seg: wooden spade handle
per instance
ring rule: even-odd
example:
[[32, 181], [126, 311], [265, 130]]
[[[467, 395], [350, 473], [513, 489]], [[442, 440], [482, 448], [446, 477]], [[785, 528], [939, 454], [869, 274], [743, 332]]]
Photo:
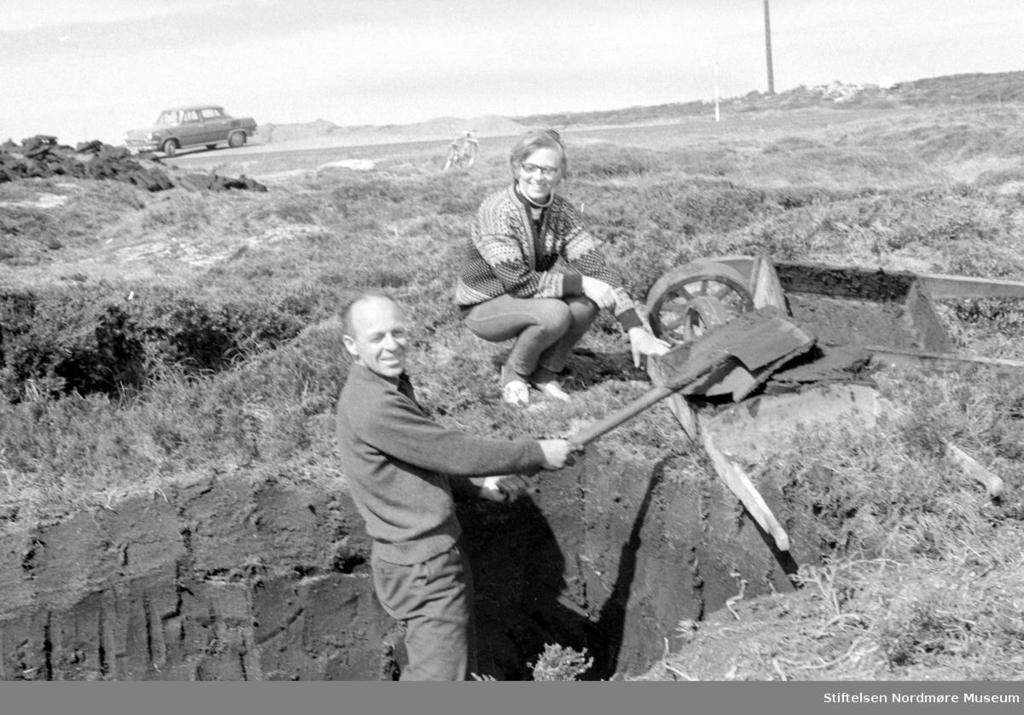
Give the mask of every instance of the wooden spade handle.
[[602, 419], [583, 429], [568, 438], [569, 442], [581, 448], [612, 430], [651, 406], [664, 399], [682, 387], [656, 386], [640, 397], [607, 415]]

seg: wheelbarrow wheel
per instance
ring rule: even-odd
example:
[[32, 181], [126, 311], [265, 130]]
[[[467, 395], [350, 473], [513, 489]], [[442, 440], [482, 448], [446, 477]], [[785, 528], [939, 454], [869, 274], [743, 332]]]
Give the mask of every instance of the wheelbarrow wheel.
[[[737, 314], [754, 309], [753, 298], [742, 275], [732, 267], [713, 261], [694, 261], [661, 276], [650, 289], [647, 299], [647, 309], [652, 331], [659, 337], [673, 343], [679, 343], [694, 337], [694, 326], [703, 323], [705, 329], [726, 322]], [[707, 299], [695, 303], [698, 298]]]

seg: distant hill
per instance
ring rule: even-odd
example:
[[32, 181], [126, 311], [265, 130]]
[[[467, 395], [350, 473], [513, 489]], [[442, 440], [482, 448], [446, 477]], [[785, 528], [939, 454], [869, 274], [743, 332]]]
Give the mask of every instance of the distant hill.
[[[348, 144], [375, 144], [446, 139], [458, 132], [473, 129], [478, 137], [515, 135], [532, 126], [549, 126], [557, 128], [660, 123], [708, 113], [709, 101], [696, 101], [583, 112], [554, 112], [511, 117], [490, 115], [469, 119], [442, 117], [414, 124], [340, 126], [324, 119], [298, 124], [267, 124], [260, 127], [258, 135], [264, 142], [276, 142], [329, 139]], [[1024, 102], [1024, 71], [1017, 72], [961, 74], [898, 83], [889, 87], [845, 83], [837, 80], [824, 85], [809, 87], [803, 85], [771, 95], [756, 90], [740, 97], [720, 99], [722, 107], [732, 112], [747, 112], [815, 107], [854, 108], [872, 107], [880, 109], [903, 106]]]
[[893, 89], [903, 102], [910, 104], [925, 103], [975, 103], [1024, 102], [1024, 70], [1015, 72], [963, 74], [924, 79], [898, 84]]
[[313, 122], [292, 124], [266, 124], [259, 126], [258, 135], [262, 141], [270, 143], [328, 139], [355, 145], [450, 139], [458, 132], [473, 130], [478, 137], [515, 135], [523, 131], [525, 126], [513, 120], [493, 114], [469, 119], [450, 117], [442, 117], [414, 124], [376, 126], [370, 125], [340, 126], [321, 118]]
[[341, 128], [337, 125], [325, 119], [318, 119], [312, 122], [301, 123], [281, 124], [268, 123], [259, 125], [257, 133], [264, 141], [291, 141], [329, 135]]
[[[837, 80], [825, 85], [809, 87], [803, 85], [772, 95], [754, 91], [743, 96], [721, 99], [720, 104], [734, 112], [826, 106], [844, 108], [872, 106], [880, 108], [902, 106], [1012, 102], [1024, 102], [1024, 71], [1017, 72], [960, 74], [899, 83], [888, 87], [844, 83]], [[690, 101], [650, 106], [639, 106], [603, 111], [546, 113], [512, 117], [517, 122], [526, 126], [548, 126], [559, 127], [651, 123], [704, 114], [708, 111], [709, 101]]]

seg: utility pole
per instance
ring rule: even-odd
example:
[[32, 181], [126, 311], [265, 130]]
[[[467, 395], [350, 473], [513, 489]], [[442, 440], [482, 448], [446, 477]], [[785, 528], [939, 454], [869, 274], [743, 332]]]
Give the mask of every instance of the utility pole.
[[771, 39], [769, 0], [764, 0], [764, 13], [765, 35], [766, 51], [767, 71], [768, 95], [775, 95], [774, 86]]

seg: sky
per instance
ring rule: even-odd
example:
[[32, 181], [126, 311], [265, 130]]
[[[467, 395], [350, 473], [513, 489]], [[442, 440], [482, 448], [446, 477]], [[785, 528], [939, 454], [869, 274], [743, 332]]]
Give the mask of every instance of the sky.
[[[299, 123], [323, 119], [339, 125], [407, 124], [442, 117], [470, 118], [609, 109], [709, 99], [767, 90], [764, 0], [249, 0], [0, 0], [0, 141], [50, 133], [68, 145], [92, 139], [120, 145], [128, 129], [149, 126], [164, 107], [199, 102], [217, 103], [236, 116], [251, 115], [260, 123]], [[952, 74], [1024, 70], [1024, 0], [769, 0], [775, 91], [842, 81], [881, 85]]]

